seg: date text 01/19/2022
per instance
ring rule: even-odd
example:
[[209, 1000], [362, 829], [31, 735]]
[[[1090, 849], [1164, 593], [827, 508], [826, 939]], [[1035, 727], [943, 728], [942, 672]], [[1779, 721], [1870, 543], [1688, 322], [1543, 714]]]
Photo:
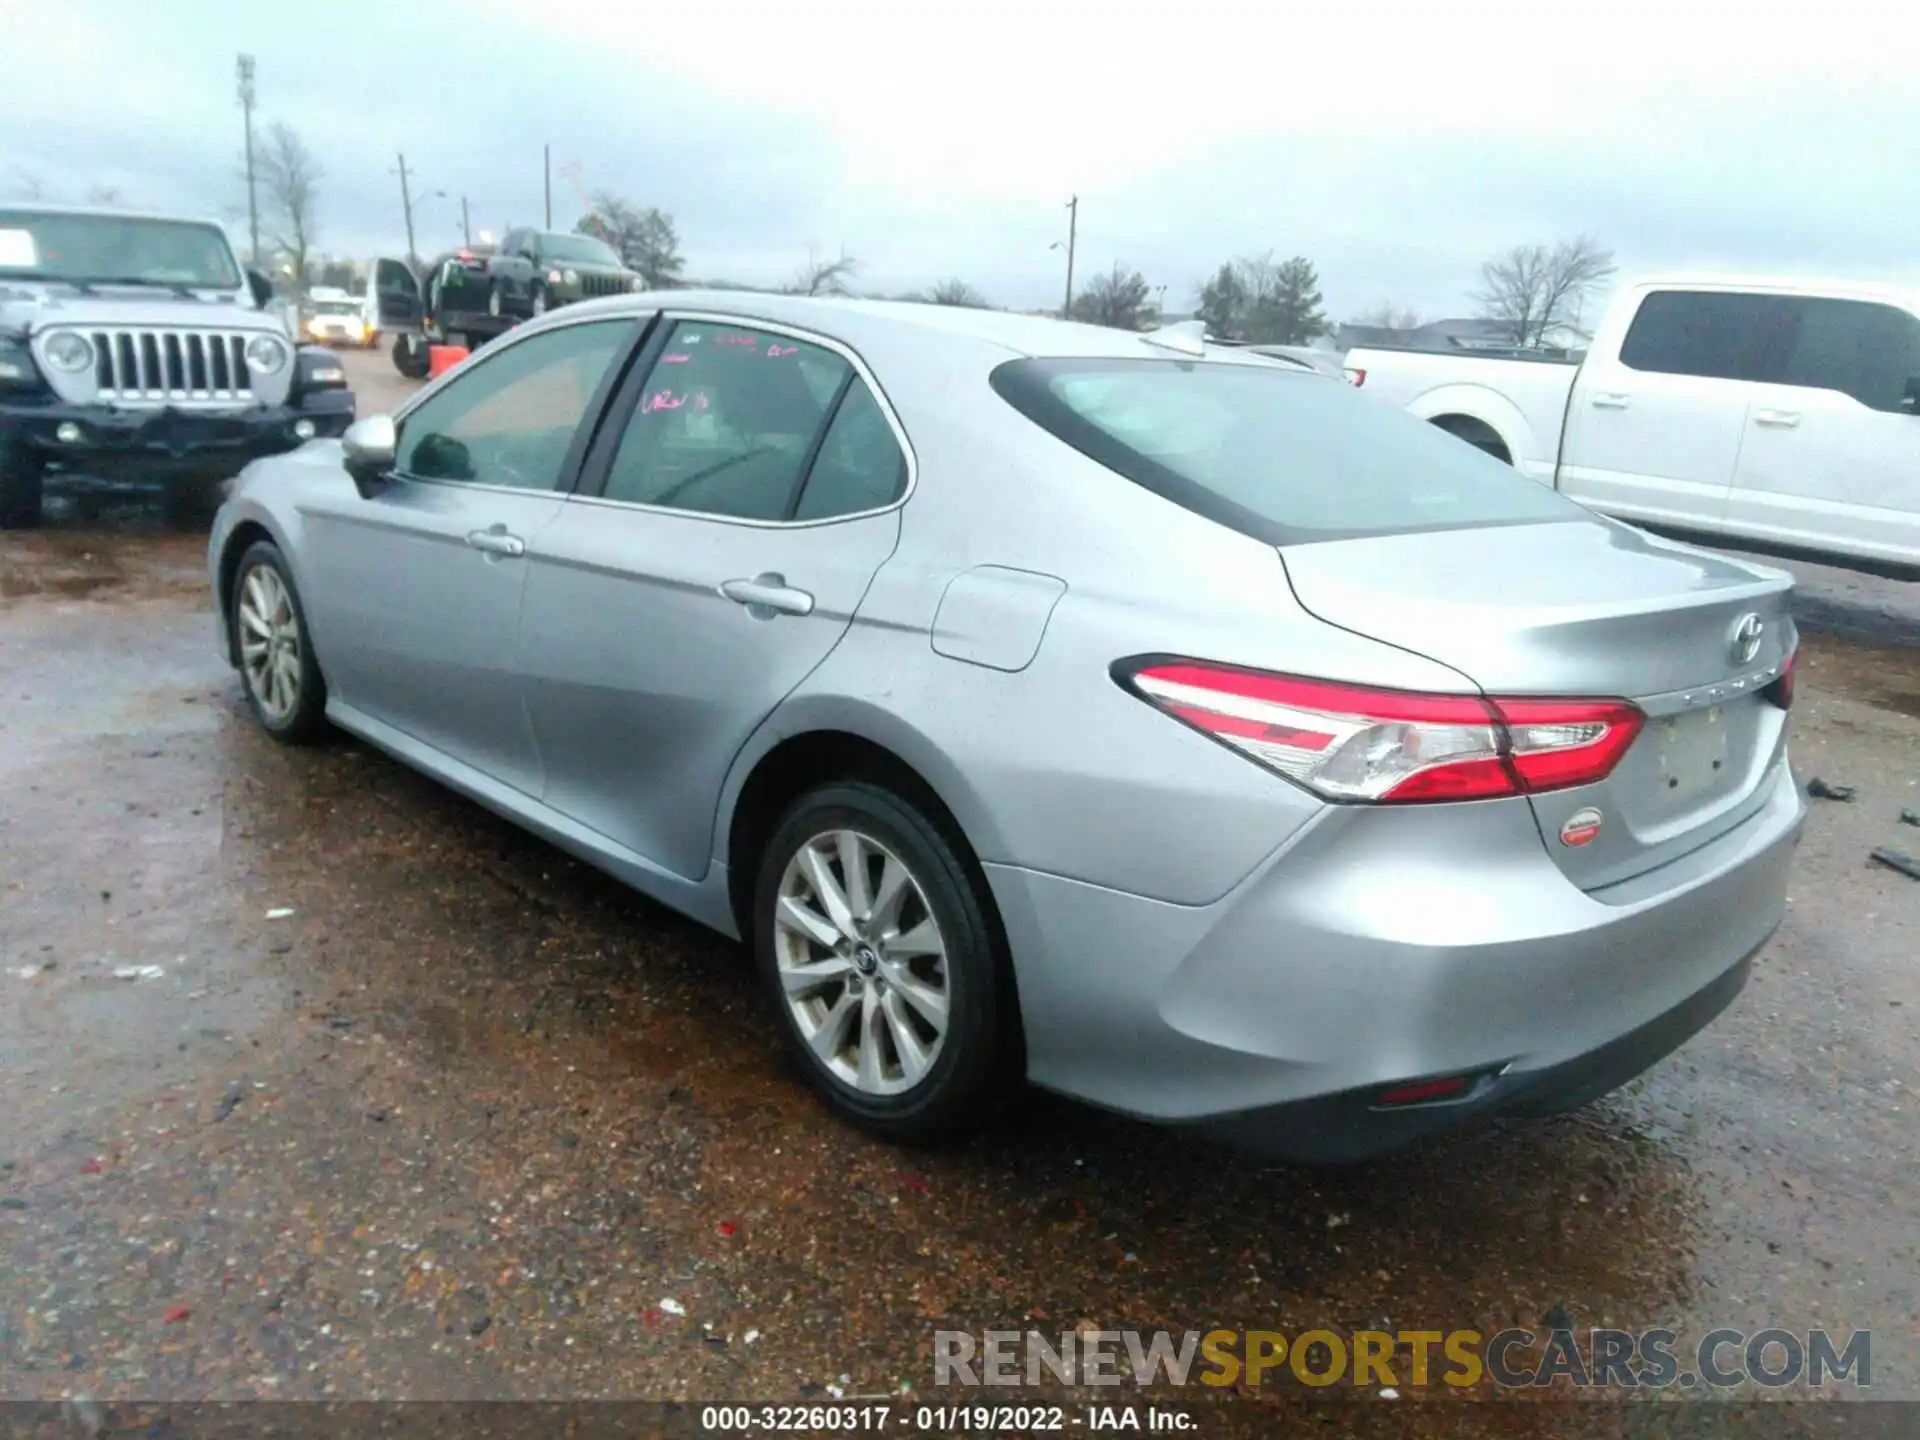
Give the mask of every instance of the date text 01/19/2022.
[[700, 1414], [701, 1431], [712, 1434], [895, 1432], [945, 1434], [960, 1430], [1027, 1434], [1075, 1430], [1156, 1433], [1192, 1432], [1197, 1419], [1183, 1410], [1151, 1406], [1101, 1404], [1071, 1408], [1057, 1405], [922, 1404], [909, 1406], [878, 1402], [848, 1401], [792, 1404], [702, 1406]]

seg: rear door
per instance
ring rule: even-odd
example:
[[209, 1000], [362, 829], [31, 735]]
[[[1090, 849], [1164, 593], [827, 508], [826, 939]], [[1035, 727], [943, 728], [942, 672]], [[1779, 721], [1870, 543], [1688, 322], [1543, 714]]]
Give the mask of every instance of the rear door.
[[1781, 542], [1920, 565], [1920, 416], [1915, 413], [1915, 394], [1920, 391], [1920, 317], [1890, 304], [1826, 297], [1782, 297], [1783, 314], [1773, 381], [1754, 387], [1727, 517], [1735, 531]]
[[1560, 488], [1570, 496], [1612, 515], [1677, 524], [1712, 525], [1725, 516], [1745, 426], [1752, 382], [1760, 378], [1778, 314], [1778, 301], [1770, 296], [1732, 292], [1662, 289], [1645, 293], [1617, 349], [1596, 347], [1582, 368], [1570, 398], [1561, 451]]
[[377, 328], [383, 333], [416, 331], [422, 326], [423, 314], [421, 287], [413, 270], [406, 260], [394, 257], [381, 257], [372, 263], [368, 284]]
[[581, 488], [554, 525], [534, 538], [517, 660], [545, 767], [547, 804], [676, 875], [697, 879], [709, 865], [719, 792], [732, 759], [759, 724], [838, 644], [875, 573], [895, 549], [911, 465], [904, 435], [855, 355], [830, 340], [763, 324], [668, 315], [647, 357], [626, 383], [588, 461]]

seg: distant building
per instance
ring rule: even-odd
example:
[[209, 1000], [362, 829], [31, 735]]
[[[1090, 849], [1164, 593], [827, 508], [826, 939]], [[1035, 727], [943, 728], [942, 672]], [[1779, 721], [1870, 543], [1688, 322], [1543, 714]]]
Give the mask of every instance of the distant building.
[[[1457, 318], [1431, 321], [1411, 328], [1340, 324], [1333, 335], [1333, 347], [1342, 353], [1356, 347], [1393, 347], [1436, 350], [1457, 349], [1465, 350], [1514, 349], [1510, 328], [1502, 321], [1480, 318]], [[1555, 325], [1548, 330], [1543, 343], [1535, 348], [1543, 354], [1563, 356], [1586, 347], [1592, 336], [1570, 325]]]

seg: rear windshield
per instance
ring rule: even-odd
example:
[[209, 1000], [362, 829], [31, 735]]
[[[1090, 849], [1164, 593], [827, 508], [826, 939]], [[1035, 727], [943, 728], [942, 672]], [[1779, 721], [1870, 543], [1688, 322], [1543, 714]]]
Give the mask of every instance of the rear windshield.
[[1030, 419], [1107, 468], [1184, 507], [1267, 543], [1286, 544], [1435, 530], [1587, 519], [1585, 510], [1473, 446], [1328, 377], [1267, 366], [1170, 360], [1028, 359], [1001, 364], [990, 376], [995, 391]]

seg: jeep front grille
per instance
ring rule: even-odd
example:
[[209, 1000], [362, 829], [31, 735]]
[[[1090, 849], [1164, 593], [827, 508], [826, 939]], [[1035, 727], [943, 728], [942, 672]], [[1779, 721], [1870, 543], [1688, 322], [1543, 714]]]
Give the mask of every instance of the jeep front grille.
[[582, 293], [585, 298], [599, 298], [614, 295], [629, 293], [631, 282], [627, 277], [616, 275], [602, 275], [588, 274], [582, 276]]
[[123, 404], [228, 405], [249, 403], [255, 398], [244, 355], [247, 342], [257, 333], [175, 329], [118, 329], [84, 331], [94, 347], [99, 399]]

